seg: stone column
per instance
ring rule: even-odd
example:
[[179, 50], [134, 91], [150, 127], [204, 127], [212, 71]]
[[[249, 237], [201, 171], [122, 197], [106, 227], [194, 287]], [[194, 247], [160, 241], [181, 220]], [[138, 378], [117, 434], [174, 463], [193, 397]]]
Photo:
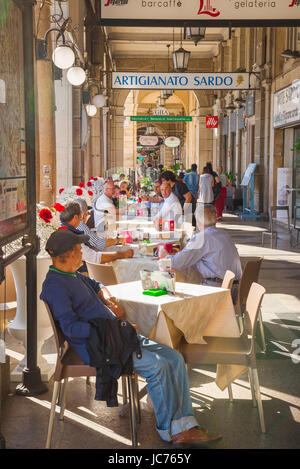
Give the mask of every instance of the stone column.
[[114, 110], [114, 114], [112, 119], [111, 128], [111, 148], [110, 157], [111, 167], [116, 168], [123, 168], [124, 164], [124, 106], [116, 106]]
[[89, 171], [90, 169], [89, 177], [93, 176], [96, 177], [101, 174], [100, 153], [101, 138], [100, 133], [100, 111], [98, 110], [96, 115], [91, 120], [91, 126], [90, 149], [90, 166]]
[[73, 114], [73, 169], [73, 184], [78, 185], [82, 181], [83, 177], [84, 168], [81, 147], [81, 125], [82, 127], [81, 118], [81, 87], [73, 87], [72, 90]]
[[[52, 60], [36, 60], [37, 100], [37, 126], [39, 137], [37, 140], [37, 153], [39, 160], [37, 176], [37, 199], [46, 203], [46, 205], [51, 205], [54, 201], [56, 190], [56, 152], [55, 129], [55, 115], [54, 86], [52, 72]], [[50, 27], [49, 14], [50, 16], [50, 6], [47, 4], [40, 10], [41, 1], [37, 1], [35, 8], [35, 16], [37, 19], [40, 13], [39, 24], [38, 37], [43, 38], [46, 32]], [[48, 56], [51, 57], [52, 51], [51, 42], [48, 38]]]

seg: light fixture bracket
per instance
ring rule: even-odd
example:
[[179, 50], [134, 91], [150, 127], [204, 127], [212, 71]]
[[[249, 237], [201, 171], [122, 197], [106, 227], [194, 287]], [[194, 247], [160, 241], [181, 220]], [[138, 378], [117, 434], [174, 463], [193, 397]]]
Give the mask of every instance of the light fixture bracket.
[[48, 54], [48, 37], [51, 32], [55, 31], [59, 32], [58, 33], [56, 40], [56, 41], [61, 35], [63, 44], [65, 44], [65, 38], [64, 34], [62, 30], [57, 28], [49, 28], [45, 34], [44, 38], [40, 38], [36, 39], [36, 59], [39, 60], [47, 60]]

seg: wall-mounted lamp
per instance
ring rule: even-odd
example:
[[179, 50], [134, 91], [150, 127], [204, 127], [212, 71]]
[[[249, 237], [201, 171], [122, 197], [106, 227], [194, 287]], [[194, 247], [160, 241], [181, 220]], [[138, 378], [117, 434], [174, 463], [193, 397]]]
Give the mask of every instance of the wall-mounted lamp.
[[61, 69], [66, 69], [71, 67], [74, 63], [75, 59], [75, 55], [71, 47], [70, 47], [66, 45], [61, 45], [57, 47], [56, 47], [52, 54], [52, 60], [56, 66], [57, 67]]
[[97, 107], [95, 105], [91, 104], [87, 104], [86, 107], [86, 111], [88, 116], [91, 117], [95, 116], [97, 113]]
[[97, 88], [97, 94], [94, 95], [91, 99], [91, 103], [98, 108], [103, 108], [106, 104], [107, 99], [108, 97], [100, 92], [100, 86], [95, 83], [89, 83], [88, 86], [88, 93], [90, 97], [91, 95], [91, 90], [93, 87]]
[[[75, 45], [69, 46], [66, 42], [64, 33], [70, 20], [68, 17], [64, 22], [61, 28], [50, 28], [45, 34], [43, 39], [38, 38], [36, 44], [36, 56], [37, 60], [46, 60], [48, 56], [48, 37], [51, 32], [56, 31], [57, 33], [56, 42], [61, 37], [63, 43], [56, 47], [52, 54], [52, 60], [56, 67], [63, 69], [68, 69], [67, 76], [68, 81], [74, 86], [79, 86], [83, 84], [86, 79], [86, 71], [76, 63], [76, 58], [74, 50], [76, 51]], [[75, 67], [73, 65], [75, 61]]]
[[74, 86], [79, 86], [83, 84], [86, 79], [86, 73], [83, 68], [82, 68], [78, 66], [70, 67], [67, 73], [67, 78], [70, 84], [71, 84]]

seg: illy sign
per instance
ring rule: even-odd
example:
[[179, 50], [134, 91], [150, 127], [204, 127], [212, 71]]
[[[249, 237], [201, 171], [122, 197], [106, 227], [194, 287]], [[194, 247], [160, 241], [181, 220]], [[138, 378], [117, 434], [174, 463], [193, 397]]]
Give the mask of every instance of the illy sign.
[[218, 128], [218, 116], [206, 116], [206, 128]]

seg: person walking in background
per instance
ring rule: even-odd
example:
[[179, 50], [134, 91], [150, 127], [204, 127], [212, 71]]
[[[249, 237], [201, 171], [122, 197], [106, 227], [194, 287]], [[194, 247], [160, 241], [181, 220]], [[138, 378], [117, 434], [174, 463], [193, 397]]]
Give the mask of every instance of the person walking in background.
[[209, 171], [213, 178], [213, 188], [214, 200], [214, 204], [216, 208], [218, 222], [222, 220], [222, 198], [220, 197], [222, 184], [220, 179], [217, 173], [213, 170], [212, 165], [209, 161], [207, 164], [207, 169], [208, 167]]
[[222, 221], [223, 211], [225, 208], [227, 193], [227, 186], [231, 185], [226, 175], [223, 171], [223, 167], [221, 166], [217, 168], [217, 170], [218, 176], [220, 180], [221, 184], [220, 193], [215, 202], [215, 206], [217, 211], [217, 215], [218, 221]]
[[210, 173], [209, 169], [207, 166], [203, 168], [203, 172], [201, 176], [200, 175], [199, 192], [199, 201], [204, 204], [212, 204], [214, 200], [213, 187], [213, 177]]
[[184, 175], [183, 181], [187, 186], [192, 195], [196, 200], [198, 199], [199, 187], [199, 183], [200, 177], [197, 173], [197, 165], [192, 163], [191, 168], [191, 172], [188, 173]]
[[179, 179], [183, 179], [186, 173], [186, 172], [182, 163], [181, 162], [179, 170], [177, 172], [177, 176]]
[[188, 173], [184, 175], [183, 181], [186, 185], [192, 195], [192, 224], [195, 228], [196, 226], [196, 220], [194, 215], [196, 208], [199, 190], [199, 183], [200, 177], [197, 173], [197, 165], [192, 163], [191, 168], [191, 172]]

